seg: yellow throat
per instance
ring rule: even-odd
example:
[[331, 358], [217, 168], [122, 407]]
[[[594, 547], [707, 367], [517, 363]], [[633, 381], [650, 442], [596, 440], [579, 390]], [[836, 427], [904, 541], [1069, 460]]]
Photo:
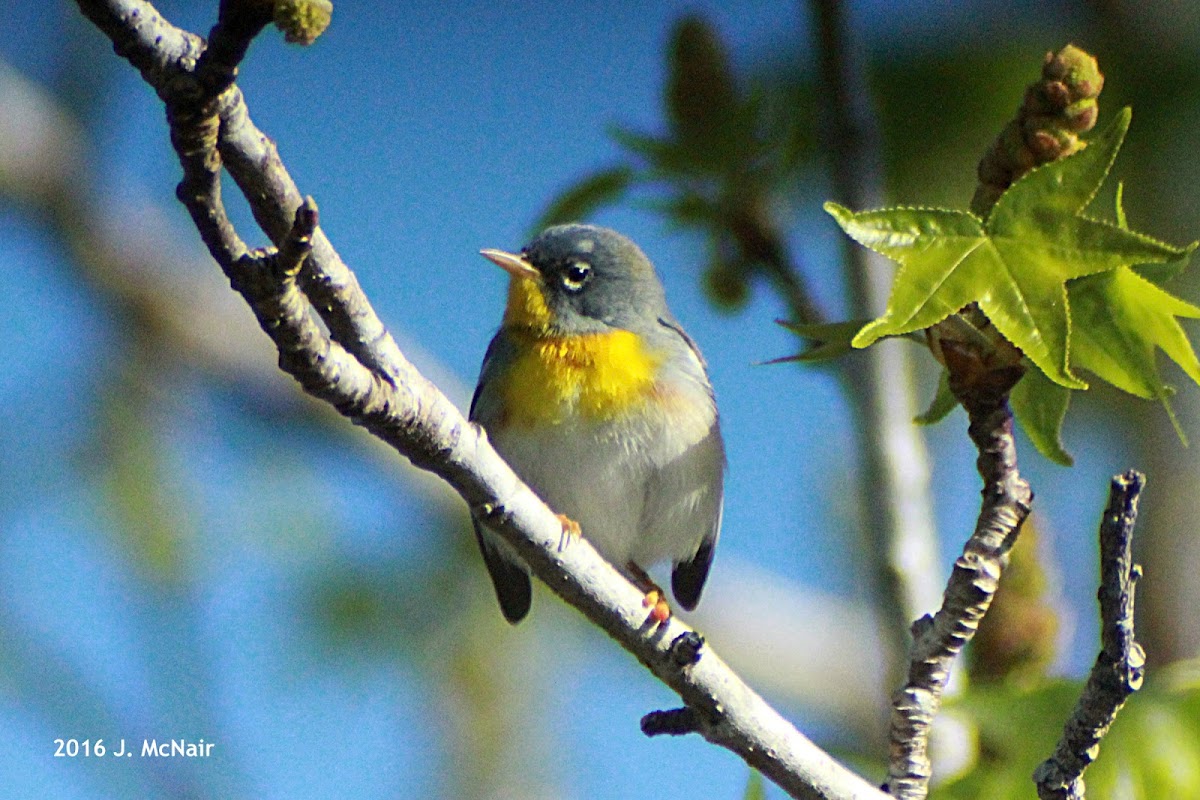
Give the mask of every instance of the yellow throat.
[[576, 414], [595, 421], [614, 419], [638, 405], [653, 393], [658, 369], [664, 359], [661, 353], [647, 349], [638, 335], [626, 330], [563, 336], [552, 329], [552, 313], [546, 303], [542, 288], [536, 280], [512, 276], [503, 325], [516, 342], [518, 355], [507, 374], [501, 380], [507, 419], [510, 424], [557, 424]]

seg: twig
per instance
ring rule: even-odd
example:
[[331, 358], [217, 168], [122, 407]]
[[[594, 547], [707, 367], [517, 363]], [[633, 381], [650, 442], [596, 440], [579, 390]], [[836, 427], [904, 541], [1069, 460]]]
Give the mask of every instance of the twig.
[[766, 275], [784, 301], [792, 320], [806, 324], [819, 324], [827, 320], [794, 261], [786, 241], [761, 194], [756, 196], [730, 209], [725, 216], [729, 231], [742, 255]]
[[[496, 454], [480, 428], [470, 425], [450, 401], [407, 362], [369, 305], [358, 284], [316, 226], [315, 205], [302, 201], [269, 140], [251, 124], [238, 86], [219, 80], [199, 80], [195, 69], [204, 47], [198, 38], [173, 27], [142, 0], [76, 0], [85, 14], [113, 40], [117, 52], [130, 60], [165, 101], [184, 176], [179, 192], [209, 249], [280, 351], [280, 365], [309, 391], [416, 463], [445, 479], [492, 529], [509, 541], [542, 580], [627, 649], [680, 696], [694, 717], [696, 733], [729, 749], [798, 798], [878, 798], [883, 795], [810, 742], [739, 679], [718, 656], [676, 619], [648, 629], [642, 595], [583, 539], [561, 548], [561, 522]], [[249, 251], [226, 217], [216, 176], [224, 164], [248, 198], [256, 218], [282, 251]], [[234, 75], [249, 42], [231, 42], [205, 61], [216, 76]], [[330, 336], [315, 319], [313, 311], [326, 322]]]
[[928, 754], [929, 733], [956, 658], [974, 634], [994, 595], [1009, 552], [1029, 511], [1033, 493], [1017, 469], [1012, 414], [1007, 401], [1008, 391], [1020, 376], [1020, 372], [987, 373], [983, 382], [966, 386], [956, 385], [954, 365], [948, 361], [951, 371], [951, 386], [967, 411], [970, 422], [968, 432], [978, 451], [977, 467], [984, 484], [981, 509], [975, 529], [956, 562], [945, 591], [943, 605], [934, 617], [925, 616], [913, 624], [913, 647], [907, 682], [893, 697], [888, 789], [893, 796], [915, 800], [926, 796], [932, 768]]
[[[177, 102], [190, 92], [193, 100], [203, 91], [219, 90], [221, 83], [196, 81], [193, 72], [206, 47], [202, 38], [169, 24], [147, 0], [77, 0], [84, 14], [114, 42], [114, 50], [137, 67], [146, 81], [166, 102]], [[252, 123], [240, 89], [234, 83], [222, 91], [216, 99], [219, 121], [217, 149], [224, 166], [247, 199], [255, 220], [272, 241], [279, 244], [290, 230], [303, 197], [281, 161], [274, 143]], [[390, 334], [366, 301], [358, 282], [320, 230], [314, 237], [310, 268], [300, 275], [300, 284], [330, 330], [333, 339], [364, 364], [393, 380], [400, 377], [389, 372], [393, 366], [407, 363]], [[209, 73], [236, 72], [236, 63], [213, 64], [214, 58], [209, 57]], [[223, 49], [227, 58], [241, 58], [246, 47], [229, 44]], [[230, 34], [249, 27], [229, 26], [223, 29]]]
[[[905, 345], [890, 344], [871, 348], [850, 361], [842, 375], [858, 430], [857, 454], [862, 472], [864, 529], [872, 539], [867, 551], [873, 560], [876, 605], [882, 614], [894, 659], [888, 673], [898, 678], [897, 662], [908, 646], [905, 632], [911, 622], [938, 604], [940, 585], [927, 452], [920, 430], [911, 422], [918, 412], [913, 392], [909, 349]], [[811, 4], [816, 14], [825, 142], [831, 154], [830, 170], [834, 198], [852, 208], [873, 208], [882, 205], [883, 175], [879, 128], [874, 116], [863, 64], [849, 37], [844, 4], [839, 0], [816, 0]], [[895, 269], [886, 259], [863, 247], [846, 248], [843, 255], [847, 269], [852, 319], [878, 316], [885, 308]]]
[[1053, 754], [1035, 770], [1033, 776], [1040, 800], [1084, 800], [1085, 790], [1082, 774], [1099, 753], [1100, 742], [1128, 697], [1142, 686], [1146, 654], [1135, 639], [1134, 628], [1135, 589], [1142, 571], [1132, 558], [1132, 541], [1140, 493], [1144, 485], [1144, 474], [1131, 470], [1112, 479], [1109, 501], [1100, 526], [1101, 579], [1098, 594], [1101, 617], [1101, 651]]
[[[971, 331], [995, 330], [977, 306], [972, 303], [948, 320], [928, 330], [931, 347], [947, 367], [950, 389], [967, 412], [970, 421], [969, 434], [979, 450], [978, 469], [984, 480], [983, 503], [977, 527], [956, 563], [941, 609], [933, 619], [921, 619], [914, 626], [914, 647], [908, 682], [893, 698], [889, 789], [900, 798], [925, 798], [932, 769], [927, 751], [930, 728], [955, 659], [974, 634], [993, 597], [1008, 553], [1030, 508], [1032, 492], [1017, 470], [1008, 395], [1025, 371], [1021, 351], [995, 335], [960, 338], [952, 328], [965, 321]], [[1060, 159], [1082, 147], [1075, 134], [1094, 125], [1095, 98], [1104, 82], [1093, 57], [1069, 45], [1057, 54], [1048, 54], [1043, 67], [1043, 84], [1031, 85], [1018, 116], [980, 164], [981, 187], [971, 204], [977, 214], [985, 215], [1005, 188], [1034, 165]], [[1061, 112], [1062, 117], [1029, 111], [1026, 106], [1040, 103]], [[1014, 140], [1022, 156], [1013, 156]], [[1023, 124], [1033, 120], [1044, 129]]]

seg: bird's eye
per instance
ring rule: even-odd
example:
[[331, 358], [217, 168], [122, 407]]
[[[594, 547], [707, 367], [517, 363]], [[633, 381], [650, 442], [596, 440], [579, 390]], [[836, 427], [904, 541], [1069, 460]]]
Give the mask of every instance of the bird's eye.
[[561, 274], [561, 280], [564, 288], [570, 292], [576, 292], [580, 291], [590, 278], [592, 274], [592, 268], [590, 264], [582, 261], [576, 261], [568, 265]]

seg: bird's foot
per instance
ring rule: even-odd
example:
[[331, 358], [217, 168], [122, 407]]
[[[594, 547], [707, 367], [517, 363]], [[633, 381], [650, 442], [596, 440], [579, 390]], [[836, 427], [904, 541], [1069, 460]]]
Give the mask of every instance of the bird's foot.
[[558, 548], [560, 552], [572, 541], [581, 536], [581, 527], [578, 522], [574, 521], [564, 514], [556, 514], [561, 526], [561, 533]]
[[671, 610], [661, 590], [656, 588], [646, 593], [643, 602], [643, 606], [650, 609], [648, 619], [659, 625], [663, 624], [669, 620], [671, 616]]
[[643, 600], [643, 607], [650, 609], [648, 620], [659, 626], [671, 618], [671, 611], [664, 592], [639, 565], [631, 561], [627, 563], [626, 568], [635, 586], [645, 593]]

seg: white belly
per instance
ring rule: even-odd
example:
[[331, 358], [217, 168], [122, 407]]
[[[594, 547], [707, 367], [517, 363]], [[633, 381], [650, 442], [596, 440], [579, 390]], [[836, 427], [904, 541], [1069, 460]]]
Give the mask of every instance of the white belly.
[[702, 408], [668, 423], [664, 414], [632, 415], [616, 421], [599, 423], [571, 415], [561, 423], [536, 430], [528, 428], [498, 432], [492, 441], [513, 468], [553, 510], [579, 522], [583, 536], [612, 564], [621, 569], [631, 560], [644, 568], [663, 560], [680, 561], [692, 557], [703, 538], [711, 533], [720, 500], [720, 471], [724, 464], [718, 436], [714, 436], [715, 413]]

